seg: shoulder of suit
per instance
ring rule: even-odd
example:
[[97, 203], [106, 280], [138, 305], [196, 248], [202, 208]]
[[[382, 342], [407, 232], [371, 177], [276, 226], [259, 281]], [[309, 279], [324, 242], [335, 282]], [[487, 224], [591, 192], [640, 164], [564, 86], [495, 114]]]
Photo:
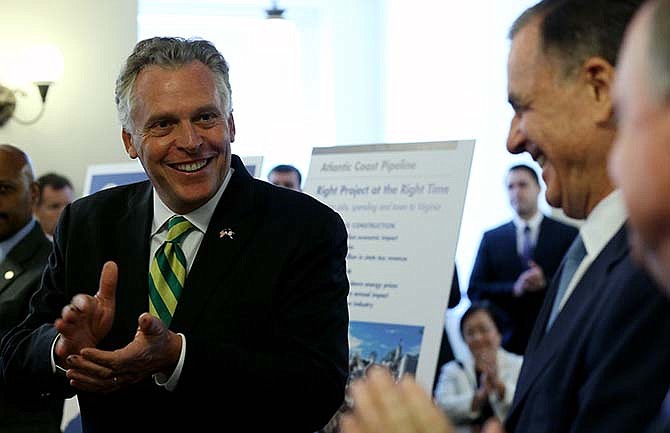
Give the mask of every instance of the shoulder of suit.
[[35, 225], [29, 233], [9, 252], [8, 256], [17, 261], [23, 263], [46, 263], [46, 260], [52, 248], [52, 244], [45, 235], [40, 225], [36, 221]]
[[494, 236], [500, 234], [506, 233], [510, 230], [515, 230], [515, 227], [513, 222], [511, 221], [506, 222], [506, 223], [499, 225], [484, 232], [484, 236]]
[[76, 200], [70, 205], [73, 211], [83, 209], [90, 211], [118, 211], [120, 206], [127, 207], [128, 201], [134, 198], [139, 202], [146, 193], [146, 198], [151, 196], [147, 194], [151, 191], [151, 183], [147, 180], [143, 181], [114, 187], [102, 190]]
[[558, 227], [559, 227], [568, 231], [572, 231], [577, 232], [578, 228], [574, 226], [545, 215], [543, 218], [543, 223], [547, 222], [545, 223], [548, 225], [552, 225]]

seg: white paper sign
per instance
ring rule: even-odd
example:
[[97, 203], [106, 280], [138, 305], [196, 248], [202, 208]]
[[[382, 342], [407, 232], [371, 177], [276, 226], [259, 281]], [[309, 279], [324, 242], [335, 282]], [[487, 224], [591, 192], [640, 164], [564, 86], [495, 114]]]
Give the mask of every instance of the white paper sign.
[[358, 378], [371, 363], [386, 365], [397, 377], [411, 372], [428, 391], [432, 386], [454, 267], [455, 254], [475, 140], [443, 142], [346, 146], [314, 149], [305, 191], [338, 211], [346, 223], [349, 235], [347, 269], [351, 288], [348, 300], [350, 313], [350, 380]]

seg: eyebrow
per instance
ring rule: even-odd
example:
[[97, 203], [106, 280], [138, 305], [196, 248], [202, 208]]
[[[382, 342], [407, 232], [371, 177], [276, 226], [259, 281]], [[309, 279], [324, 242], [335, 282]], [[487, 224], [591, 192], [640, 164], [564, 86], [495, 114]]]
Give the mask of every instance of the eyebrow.
[[[180, 117], [171, 112], [160, 112], [154, 114], [148, 118], [144, 125], [144, 128], [147, 128], [154, 123], [160, 120], [168, 120], [172, 121], [176, 120]], [[196, 109], [189, 115], [189, 119], [195, 117], [203, 113], [210, 112], [214, 112], [220, 115], [223, 115], [222, 111], [214, 104], [207, 104]]]

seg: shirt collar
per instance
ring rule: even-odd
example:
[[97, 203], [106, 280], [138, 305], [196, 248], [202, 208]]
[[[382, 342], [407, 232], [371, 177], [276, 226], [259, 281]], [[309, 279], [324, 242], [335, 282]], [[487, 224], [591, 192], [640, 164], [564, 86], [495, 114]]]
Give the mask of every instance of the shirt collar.
[[627, 219], [627, 214], [622, 195], [620, 190], [615, 190], [597, 204], [580, 228], [580, 234], [584, 243], [586, 250], [589, 255], [599, 254], [600, 252], [621, 228]]
[[517, 230], [523, 230], [527, 224], [532, 232], [536, 231], [539, 227], [541, 223], [543, 218], [543, 214], [539, 211], [537, 211], [534, 216], [529, 219], [530, 220], [525, 220], [517, 214], [513, 217], [513, 222]]
[[[202, 206], [188, 213], [183, 215], [191, 223], [202, 233], [206, 233], [209, 223], [219, 201], [232, 176], [234, 170], [231, 166], [222, 184], [216, 194]], [[151, 236], [152, 237], [162, 230], [168, 220], [175, 214], [161, 199], [154, 188], [153, 193], [153, 207], [154, 215], [152, 223]]]
[[34, 218], [30, 218], [32, 219], [22, 228], [12, 236], [4, 241], [0, 242], [0, 262], [4, 261], [9, 253], [18, 243], [24, 239], [33, 228], [35, 226], [36, 222]]

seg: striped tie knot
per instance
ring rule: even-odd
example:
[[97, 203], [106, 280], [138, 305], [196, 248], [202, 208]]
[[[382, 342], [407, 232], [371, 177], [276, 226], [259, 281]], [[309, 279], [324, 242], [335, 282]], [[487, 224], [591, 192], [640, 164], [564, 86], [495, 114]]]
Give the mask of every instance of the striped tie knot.
[[168, 221], [168, 232], [166, 242], [173, 243], [178, 243], [180, 244], [190, 231], [194, 229], [194, 227], [187, 219], [182, 216], [172, 216]]
[[149, 306], [151, 314], [161, 319], [169, 327], [185, 282], [187, 271], [187, 261], [180, 245], [189, 232], [196, 228], [183, 216], [172, 216], [168, 222], [168, 233], [165, 241], [157, 250], [151, 264], [149, 275]]

